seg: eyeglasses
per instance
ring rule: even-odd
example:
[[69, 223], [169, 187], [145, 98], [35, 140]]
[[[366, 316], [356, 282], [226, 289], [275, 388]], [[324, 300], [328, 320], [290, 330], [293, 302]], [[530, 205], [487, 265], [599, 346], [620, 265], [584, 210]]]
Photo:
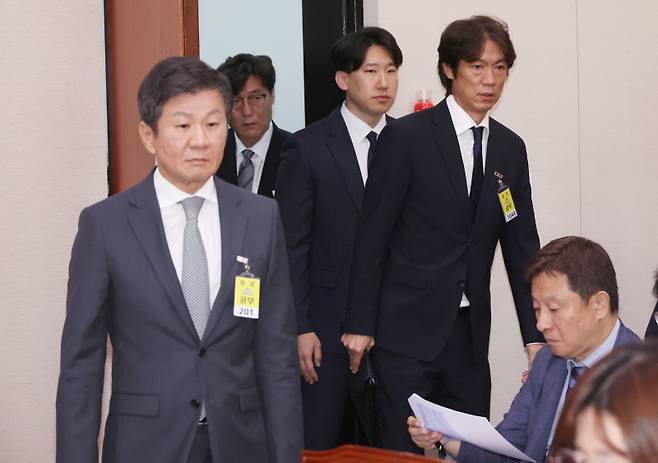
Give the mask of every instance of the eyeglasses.
[[264, 103], [268, 93], [254, 93], [256, 94], [251, 94], [246, 97], [235, 97], [233, 101], [233, 111], [242, 109], [245, 100], [249, 106], [254, 109], [262, 107]]

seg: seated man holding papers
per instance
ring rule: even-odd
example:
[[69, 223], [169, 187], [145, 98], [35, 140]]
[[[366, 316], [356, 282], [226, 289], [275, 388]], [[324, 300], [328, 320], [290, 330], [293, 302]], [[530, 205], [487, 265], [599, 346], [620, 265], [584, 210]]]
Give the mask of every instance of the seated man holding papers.
[[[544, 462], [553, 438], [559, 415], [567, 395], [583, 371], [611, 351], [615, 346], [639, 340], [635, 334], [623, 325], [618, 317], [618, 291], [615, 270], [606, 251], [598, 244], [584, 238], [571, 236], [554, 240], [541, 249], [529, 265], [526, 276], [532, 287], [532, 296], [538, 327], [548, 343], [536, 356], [527, 380], [514, 399], [510, 408], [496, 430], [515, 447], [537, 462]], [[427, 449], [433, 448], [438, 441], [445, 451], [460, 462], [494, 462], [517, 461], [512, 458], [488, 451], [464, 441], [452, 440], [435, 431], [428, 431], [417, 418], [408, 417], [409, 432], [417, 446]]]

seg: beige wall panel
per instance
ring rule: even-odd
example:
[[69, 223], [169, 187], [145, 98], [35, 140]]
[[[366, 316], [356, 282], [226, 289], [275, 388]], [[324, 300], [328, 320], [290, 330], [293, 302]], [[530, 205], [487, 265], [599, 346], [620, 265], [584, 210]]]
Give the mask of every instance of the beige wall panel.
[[[527, 145], [538, 227], [542, 244], [558, 236], [580, 233], [577, 86], [576, 7], [575, 0], [564, 0], [553, 2], [530, 2], [519, 0], [440, 2], [429, 0], [365, 0], [364, 22], [386, 28], [394, 34], [404, 54], [404, 63], [400, 70], [400, 86], [397, 100], [391, 112], [395, 116], [405, 115], [412, 109], [418, 88], [431, 88], [435, 104], [442, 98], [444, 92], [436, 75], [437, 48], [441, 33], [447, 24], [454, 20], [476, 14], [486, 14], [499, 17], [508, 23], [518, 56], [500, 102], [493, 112], [493, 116], [522, 136]], [[505, 271], [498, 252], [492, 276], [492, 301], [493, 313], [490, 355], [492, 371], [492, 422], [500, 420], [520, 385], [520, 375], [527, 366]]]
[[656, 146], [658, 95], [656, 76], [658, 72], [658, 30], [656, 26], [658, 3], [654, 0], [636, 0], [625, 2], [606, 0], [578, 0], [579, 41], [581, 154], [582, 160], [582, 214], [583, 234], [603, 244], [608, 250], [616, 267], [619, 282], [621, 315], [626, 324], [643, 335], [655, 300], [651, 294], [652, 274], [658, 265], [658, 150]]
[[64, 314], [68, 259], [81, 207], [106, 197], [107, 148], [103, 19], [103, 2], [84, 0], [53, 1], [23, 0], [3, 3], [0, 19], [0, 41], [3, 45], [0, 79], [3, 94], [0, 115], [0, 152], [3, 158], [0, 173], [0, 196], [3, 202], [0, 236], [2, 255], [0, 261], [0, 461], [15, 463], [54, 462], [55, 434], [55, 395], [59, 366], [59, 345]]

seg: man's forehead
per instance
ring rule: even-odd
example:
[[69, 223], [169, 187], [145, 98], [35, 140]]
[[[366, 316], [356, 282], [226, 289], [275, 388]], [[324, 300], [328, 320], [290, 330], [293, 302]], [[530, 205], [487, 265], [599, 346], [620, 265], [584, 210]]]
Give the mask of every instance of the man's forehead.
[[386, 65], [389, 66], [390, 65], [395, 66], [393, 57], [388, 49], [381, 45], [375, 44], [371, 44], [366, 51], [362, 65], [363, 66], [376, 64], [380, 63], [375, 61], [377, 55], [385, 54], [386, 60]]
[[239, 91], [239, 94], [246, 92], [250, 93], [262, 91], [268, 91], [264, 84], [261, 78], [254, 74], [252, 74], [247, 77], [243, 86]]

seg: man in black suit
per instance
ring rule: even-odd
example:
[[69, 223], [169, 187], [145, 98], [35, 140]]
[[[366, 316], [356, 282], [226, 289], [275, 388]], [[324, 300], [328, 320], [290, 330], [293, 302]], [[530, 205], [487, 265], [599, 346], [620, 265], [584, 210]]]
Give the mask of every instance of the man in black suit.
[[290, 133], [277, 127], [272, 120], [272, 108], [275, 97], [275, 70], [269, 56], [263, 55], [239, 54], [229, 58], [216, 69], [228, 78], [235, 96], [230, 121], [231, 128], [228, 134], [223, 161], [216, 174], [225, 181], [238, 185], [255, 193], [273, 198], [275, 193], [275, 183], [282, 145]]
[[327, 117], [292, 135], [284, 146], [277, 182], [277, 197], [280, 207], [291, 267], [291, 277], [297, 313], [299, 358], [303, 378], [302, 389], [305, 435], [305, 448], [316, 449], [333, 448], [341, 443], [341, 426], [349, 406], [348, 391], [348, 356], [340, 341], [340, 324], [344, 317], [355, 233], [371, 156], [377, 136], [387, 123], [386, 111], [390, 108], [396, 95], [398, 82], [397, 71], [402, 62], [402, 54], [393, 36], [381, 28], [370, 27], [340, 38], [332, 49], [336, 83], [346, 94], [344, 103]]
[[438, 71], [448, 97], [433, 108], [403, 118], [386, 127], [380, 138], [371, 176], [367, 186], [357, 235], [343, 341], [350, 355], [351, 369], [357, 369], [363, 353], [377, 343], [371, 355], [379, 383], [377, 403], [383, 416], [382, 439], [386, 447], [417, 452], [406, 433], [407, 399], [414, 392], [442, 405], [473, 414], [489, 416], [491, 384], [488, 357], [491, 313], [489, 283], [495, 249], [500, 240], [522, 334], [531, 361], [544, 339], [536, 328], [529, 288], [523, 277], [528, 262], [539, 247], [531, 195], [526, 150], [521, 137], [488, 116], [499, 97], [516, 56], [505, 25], [489, 17], [478, 16], [450, 23], [440, 38]]

